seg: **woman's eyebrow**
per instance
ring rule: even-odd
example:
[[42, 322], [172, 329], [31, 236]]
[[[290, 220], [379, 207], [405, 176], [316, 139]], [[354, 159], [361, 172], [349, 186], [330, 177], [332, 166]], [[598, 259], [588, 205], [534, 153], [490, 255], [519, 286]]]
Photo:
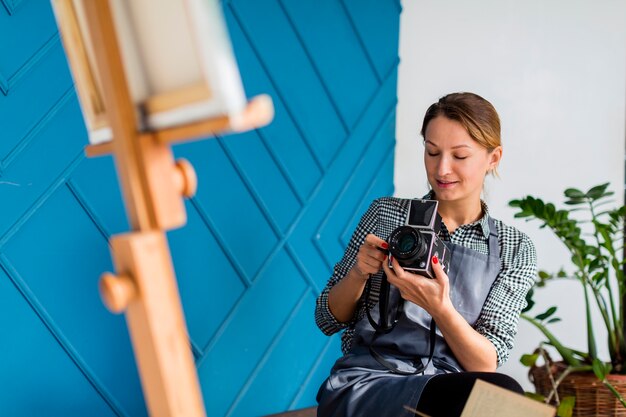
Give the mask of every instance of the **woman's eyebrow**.
[[[469, 145], [465, 144], [462, 144], [454, 146], [450, 149], [466, 148], [471, 149], [473, 148]], [[435, 147], [439, 147], [436, 144], [431, 141], [427, 140], [425, 140], [425, 143]]]

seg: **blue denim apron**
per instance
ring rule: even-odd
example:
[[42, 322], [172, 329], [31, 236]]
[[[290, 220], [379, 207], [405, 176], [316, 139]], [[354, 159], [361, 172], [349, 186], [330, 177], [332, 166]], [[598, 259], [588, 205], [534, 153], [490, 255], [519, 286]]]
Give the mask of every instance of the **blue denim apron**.
[[[432, 360], [428, 361], [430, 354], [431, 316], [422, 308], [410, 302], [405, 302], [394, 329], [386, 334], [376, 333], [366, 317], [362, 318], [356, 325], [351, 351], [336, 361], [330, 376], [322, 385], [318, 393], [318, 417], [387, 417], [414, 416], [404, 406], [415, 408], [425, 385], [435, 374], [464, 371], [440, 333], [436, 331]], [[500, 270], [501, 265], [496, 226], [493, 220], [489, 217], [489, 254], [485, 255], [469, 248], [446, 242], [451, 252], [451, 261], [448, 273], [451, 299], [456, 310], [473, 326], [478, 318], [490, 290]], [[373, 348], [376, 354], [382, 356], [387, 365], [392, 364], [401, 374], [391, 371], [369, 352]], [[391, 285], [389, 305], [394, 306], [399, 300], [399, 291]], [[370, 312], [375, 321], [379, 319], [379, 309], [377, 304]], [[422, 372], [415, 374], [420, 368], [424, 368]]]

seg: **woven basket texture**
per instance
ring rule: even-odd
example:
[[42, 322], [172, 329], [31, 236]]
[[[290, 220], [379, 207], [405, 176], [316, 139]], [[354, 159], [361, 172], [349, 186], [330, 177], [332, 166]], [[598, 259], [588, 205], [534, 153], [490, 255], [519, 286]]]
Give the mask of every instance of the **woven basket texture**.
[[[567, 376], [561, 383], [557, 391], [560, 398], [575, 396], [576, 400], [573, 417], [626, 417], [626, 409], [619, 401], [597, 378], [591, 371], [582, 373], [573, 373]], [[552, 389], [552, 385], [547, 370], [545, 366], [533, 366], [529, 372], [529, 378], [534, 385], [537, 393], [547, 397]], [[623, 397], [626, 397], [626, 375], [609, 375], [607, 379]], [[551, 363], [550, 369], [556, 379], [566, 369], [566, 365], [561, 362]], [[554, 398], [551, 403], [555, 404]]]

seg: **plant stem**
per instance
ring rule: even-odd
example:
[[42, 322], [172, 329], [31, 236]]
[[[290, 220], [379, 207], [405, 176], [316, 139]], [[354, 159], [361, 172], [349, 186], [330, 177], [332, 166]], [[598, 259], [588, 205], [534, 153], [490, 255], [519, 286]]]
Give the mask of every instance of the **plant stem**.
[[[607, 323], [607, 327], [610, 343], [610, 355], [613, 361], [621, 361], [620, 343], [623, 338], [620, 323], [618, 319], [615, 305], [613, 292], [609, 274], [610, 268], [609, 262], [602, 256], [602, 246], [600, 240], [598, 227], [599, 221], [594, 209], [593, 201], [589, 200], [588, 202], [594, 228], [594, 235], [599, 253], [599, 257], [602, 261], [604, 271], [606, 271], [605, 282], [605, 286], [607, 289], [612, 319], [612, 323]], [[608, 241], [606, 243], [609, 247], [609, 252], [614, 255], [614, 250], [611, 250], [612, 242]], [[603, 299], [604, 303], [604, 308], [607, 309], [606, 300]]]
[[616, 389], [612, 384], [608, 382], [605, 378], [602, 382], [613, 394], [620, 402], [622, 406], [626, 408], [626, 401], [623, 397]]
[[595, 341], [595, 337], [593, 329], [590, 307], [588, 291], [587, 285], [583, 285], [584, 293], [585, 305], [587, 332], [588, 351], [591, 359], [592, 360], [597, 358], [597, 350]]
[[[553, 396], [554, 396], [557, 404], [560, 404], [560, 399], [558, 395], [558, 387], [561, 381], [560, 377], [558, 382], [555, 381], [551, 370], [551, 366], [552, 362], [548, 357], [545, 350], [540, 344], [539, 349], [544, 361], [544, 365], [550, 381], [552, 388], [545, 402], [549, 404]], [[563, 373], [568, 373], [568, 369]]]
[[521, 314], [522, 318], [528, 321], [540, 330], [548, 339], [550, 343], [558, 352], [568, 365], [573, 366], [580, 366], [581, 364], [579, 360], [574, 357], [571, 349], [567, 348], [561, 344], [551, 332], [540, 322], [532, 317], [525, 314]]

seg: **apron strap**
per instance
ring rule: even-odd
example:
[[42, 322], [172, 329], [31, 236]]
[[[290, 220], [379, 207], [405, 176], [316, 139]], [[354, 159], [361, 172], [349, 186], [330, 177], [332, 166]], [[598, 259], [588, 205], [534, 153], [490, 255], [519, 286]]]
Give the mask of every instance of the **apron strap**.
[[[372, 357], [381, 365], [394, 374], [407, 375], [413, 375], [423, 373], [426, 369], [433, 359], [436, 340], [436, 322], [431, 317], [430, 328], [430, 335], [429, 346], [430, 350], [428, 360], [425, 366], [418, 358], [419, 366], [414, 362], [415, 371], [405, 371], [400, 369], [392, 363], [386, 360], [380, 353], [376, 351], [372, 345], [373, 343], [369, 345], [369, 350]], [[380, 333], [376, 333], [377, 336]]]
[[490, 216], [488, 219], [489, 231], [489, 243], [488, 241], [489, 249], [489, 257], [494, 257], [499, 258], [500, 256], [499, 244], [496, 224]]

